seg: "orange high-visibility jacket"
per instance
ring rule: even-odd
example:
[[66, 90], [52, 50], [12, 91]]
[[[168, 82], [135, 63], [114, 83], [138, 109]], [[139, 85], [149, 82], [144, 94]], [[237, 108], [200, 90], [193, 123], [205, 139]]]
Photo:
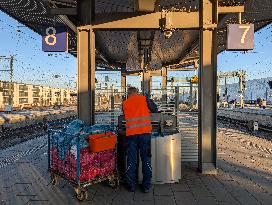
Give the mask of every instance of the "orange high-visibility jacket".
[[152, 129], [151, 122], [150, 114], [146, 100], [146, 96], [137, 95], [133, 95], [123, 102], [123, 111], [125, 116], [126, 124], [126, 136], [136, 135], [141, 134], [151, 133]]

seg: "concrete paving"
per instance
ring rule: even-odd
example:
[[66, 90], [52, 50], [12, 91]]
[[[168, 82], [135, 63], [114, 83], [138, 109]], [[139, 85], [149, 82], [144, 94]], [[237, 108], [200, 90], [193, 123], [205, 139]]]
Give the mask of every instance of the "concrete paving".
[[53, 186], [47, 171], [47, 140], [46, 136], [31, 140], [7, 149], [0, 152], [0, 205], [21, 205], [25, 204], [29, 205], [66, 204], [97, 204], [101, 205], [116, 204], [159, 205], [184, 205], [211, 205], [215, 204], [228, 205], [244, 204], [248, 205], [259, 204], [268, 205], [272, 204], [272, 146], [271, 141], [254, 136], [243, 131], [224, 126], [220, 124], [218, 130], [218, 174], [214, 176], [205, 176], [197, 172], [197, 166], [196, 162], [182, 162], [182, 178], [179, 183], [174, 184], [154, 185], [149, 194], [143, 194], [139, 187], [135, 193], [127, 192], [124, 186], [121, 186], [117, 189], [113, 189], [104, 184], [95, 185], [88, 188], [89, 199], [85, 202], [77, 202], [73, 188], [66, 181], [61, 180], [59, 186]]

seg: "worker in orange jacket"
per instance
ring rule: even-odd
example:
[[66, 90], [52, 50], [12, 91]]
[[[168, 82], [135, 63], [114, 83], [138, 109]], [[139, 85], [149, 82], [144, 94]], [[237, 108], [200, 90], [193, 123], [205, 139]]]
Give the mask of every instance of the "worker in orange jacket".
[[157, 107], [155, 103], [150, 99], [146, 96], [139, 95], [137, 88], [131, 86], [128, 90], [128, 99], [123, 102], [123, 110], [126, 122], [126, 137], [127, 145], [126, 149], [127, 159], [127, 166], [126, 173], [127, 181], [129, 186], [129, 190], [133, 192], [135, 191], [136, 182], [137, 160], [137, 154], [139, 149], [142, 163], [142, 170], [143, 176], [142, 187], [144, 192], [147, 193], [151, 187], [152, 170], [151, 163], [151, 137], [152, 127], [151, 123], [150, 112], [157, 112]]

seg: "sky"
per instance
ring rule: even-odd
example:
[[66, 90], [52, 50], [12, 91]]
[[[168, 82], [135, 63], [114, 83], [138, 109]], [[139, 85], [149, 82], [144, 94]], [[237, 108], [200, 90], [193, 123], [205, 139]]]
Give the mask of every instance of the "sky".
[[[0, 11], [0, 56], [8, 56], [13, 55], [15, 56], [14, 69], [14, 81], [18, 82], [31, 83], [42, 85], [49, 85], [53, 87], [71, 87], [75, 86], [76, 72], [76, 59], [71, 55], [67, 53], [50, 53], [54, 56], [49, 56], [50, 54], [42, 51], [42, 37], [36, 33], [20, 24], [15, 20]], [[0, 80], [9, 79], [9, 72], [0, 72]], [[3, 59], [0, 63], [1, 69], [6, 69], [8, 65], [8, 61], [4, 62]], [[59, 78], [55, 78], [56, 74], [60, 76]]]
[[[73, 56], [67, 53], [46, 53], [42, 51], [42, 37], [26, 27], [25, 27], [4, 13], [0, 11], [0, 56], [6, 56], [15, 55], [14, 69], [14, 81], [18, 82], [31, 83], [41, 85], [45, 85], [53, 87], [74, 88], [76, 84], [77, 62]], [[272, 63], [272, 57], [271, 53], [272, 45], [272, 25], [269, 25], [256, 33], [255, 34], [255, 48], [247, 53], [224, 51], [218, 55], [218, 71], [230, 71], [240, 69], [247, 71], [247, 79], [253, 79], [271, 77], [272, 73], [271, 67]], [[117, 72], [103, 74], [101, 73], [96, 74], [98, 81], [103, 81], [108, 74], [110, 80], [109, 84], [119, 82], [120, 76]], [[8, 80], [9, 78], [8, 72], [0, 72], [0, 80]], [[135, 77], [130, 77], [128, 82], [139, 85], [139, 78]], [[0, 70], [8, 68], [8, 62], [2, 60], [0, 63]], [[193, 72], [179, 72], [178, 75], [188, 77], [194, 74]], [[154, 83], [159, 84], [160, 78], [154, 78]], [[174, 76], [178, 74], [169, 72], [169, 77]], [[56, 78], [54, 77], [58, 74], [60, 77]]]

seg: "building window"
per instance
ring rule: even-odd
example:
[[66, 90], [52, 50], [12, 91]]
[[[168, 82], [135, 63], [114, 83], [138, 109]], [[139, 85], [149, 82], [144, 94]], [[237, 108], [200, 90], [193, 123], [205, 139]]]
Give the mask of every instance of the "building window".
[[28, 93], [24, 91], [20, 91], [19, 93], [19, 97], [28, 97]]
[[[9, 96], [9, 90], [3, 90], [3, 96]], [[11, 94], [13, 93], [12, 91]]]
[[40, 97], [39, 94], [40, 93], [35, 93], [37, 92], [33, 93], [33, 97]]
[[[11, 83], [3, 83], [3, 89], [6, 89], [4, 90], [9, 89], [9, 84]], [[12, 91], [14, 88], [14, 84], [12, 83], [10, 87], [11, 87]]]
[[39, 98], [33, 98], [33, 103], [39, 103]]
[[28, 90], [28, 89], [27, 85], [19, 85], [19, 90]]
[[9, 102], [9, 97], [4, 97], [3, 99], [3, 103], [6, 104], [10, 103]]
[[28, 98], [23, 98], [19, 99], [19, 104], [26, 103], [28, 103]]

